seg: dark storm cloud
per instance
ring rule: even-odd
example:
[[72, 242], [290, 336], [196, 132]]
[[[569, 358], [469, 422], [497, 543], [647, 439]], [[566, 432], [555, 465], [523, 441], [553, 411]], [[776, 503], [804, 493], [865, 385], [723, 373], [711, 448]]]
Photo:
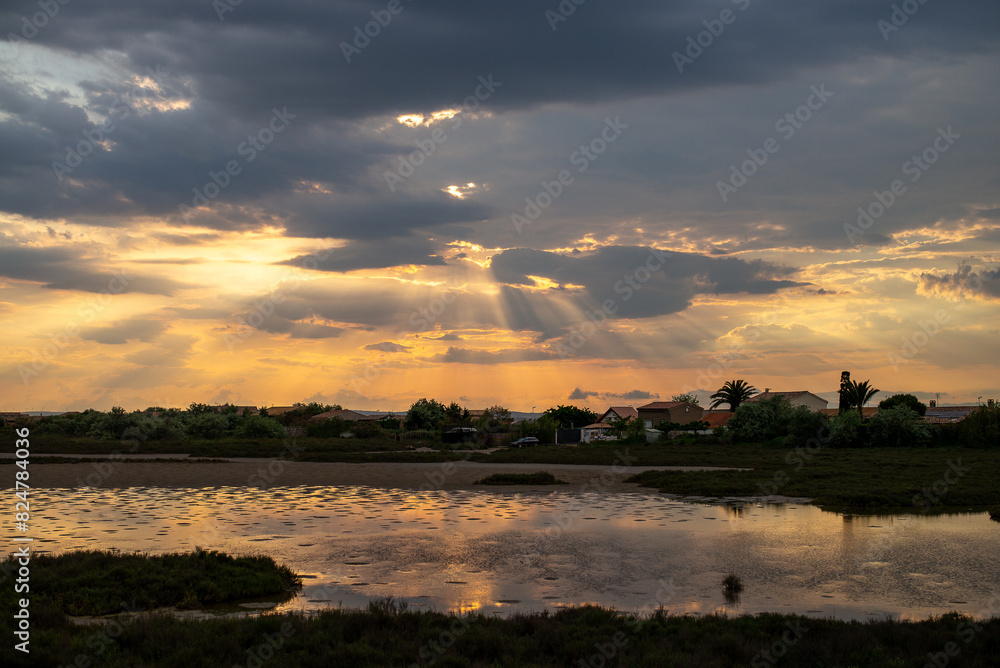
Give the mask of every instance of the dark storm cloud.
[[365, 350], [385, 352], [388, 353], [401, 353], [410, 351], [413, 348], [392, 342], [381, 342], [374, 344], [369, 344], [364, 346]]
[[922, 292], [960, 299], [973, 298], [973, 299], [1000, 300], [1000, 269], [992, 268], [982, 268], [976, 271], [969, 263], [962, 263], [955, 273], [940, 275], [924, 273], [919, 276], [918, 286]]
[[584, 400], [588, 399], [592, 397], [596, 397], [600, 396], [600, 392], [590, 391], [584, 391], [577, 387], [570, 394], [567, 398], [570, 400]]
[[[891, 3], [774, 1], [704, 2], [695, 4], [587, 3], [553, 30], [544, 13], [559, 3], [410, 3], [348, 64], [341, 46], [383, 3], [242, 3], [220, 18], [213, 4], [202, 0], [162, 0], [137, 4], [126, 0], [65, 4], [29, 41], [77, 58], [123, 54], [118, 65], [157, 80], [158, 87], [104, 80], [80, 81], [91, 114], [108, 115], [125, 100], [132, 111], [107, 135], [113, 144], [94, 143], [91, 154], [58, 185], [51, 165], [99, 128], [66, 93], [42, 92], [11, 80], [0, 80], [0, 108], [9, 115], [0, 122], [0, 197], [5, 211], [36, 217], [73, 217], [75, 221], [113, 224], [125, 217], [150, 214], [222, 229], [238, 229], [279, 222], [295, 235], [364, 240], [404, 235], [436, 226], [475, 223], [495, 214], [490, 206], [427, 192], [388, 193], [382, 176], [384, 168], [415, 147], [361, 127], [373, 118], [459, 106], [494, 76], [484, 107], [493, 112], [529, 109], [552, 103], [588, 104], [735, 85], [746, 86], [784, 80], [806, 70], [855, 62], [870, 55], [925, 53], [976, 54], [995, 48], [1000, 6], [982, 2], [928, 3], [886, 42], [875, 24], [891, 15]], [[209, 203], [209, 208], [183, 220], [176, 213], [231, 160], [241, 160], [238, 146], [268, 123], [274, 109], [287, 110], [290, 124]], [[734, 12], [736, 20], [680, 75], [672, 58], [724, 8]], [[0, 35], [19, 33], [38, 5], [19, 1], [0, 10]], [[189, 108], [140, 109], [140, 102], [189, 100]], [[303, 184], [323, 183], [329, 193], [303, 195]], [[4, 45], [10, 59], [24, 58], [25, 46]], [[866, 243], [883, 239], [873, 230]]]
[[423, 239], [407, 238], [376, 241], [359, 241], [346, 246], [320, 251], [311, 255], [299, 256], [281, 263], [287, 265], [314, 268], [321, 271], [346, 272], [365, 268], [381, 268], [405, 265], [445, 265], [444, 259], [434, 254], [434, 245]]
[[96, 262], [80, 258], [78, 253], [62, 248], [38, 248], [18, 246], [0, 246], [0, 275], [12, 279], [39, 282], [47, 288], [97, 293], [118, 294], [131, 292], [162, 295], [170, 295], [186, 285], [173, 279], [145, 276], [138, 276], [120, 269], [101, 268]]
[[558, 359], [556, 355], [545, 351], [518, 349], [507, 349], [496, 351], [461, 349], [450, 346], [446, 353], [434, 356], [427, 360], [431, 362], [467, 364], [484, 364], [489, 365]]
[[[558, 7], [558, 2], [467, 3], [456, 0], [432, 3], [403, 3], [403, 10], [348, 63], [340, 43], [354, 40], [354, 29], [372, 20], [370, 10], [383, 10], [386, 3], [243, 3], [220, 21], [212, 4], [201, 0], [162, 0], [138, 4], [127, 0], [67, 4], [31, 41], [78, 54], [96, 54], [110, 48], [125, 53], [137, 70], [158, 65], [192, 77], [199, 96], [237, 116], [248, 117], [262, 100], [279, 100], [307, 114], [348, 118], [413, 109], [436, 109], [472, 94], [479, 76], [492, 73], [508, 87], [490, 103], [497, 108], [521, 108], [551, 102], [581, 102], [738, 82], [764, 82], [782, 78], [792, 71], [846, 61], [886, 47], [876, 22], [891, 15], [891, 3], [856, 0], [803, 3], [790, 0], [684, 3], [588, 3], [553, 30], [544, 11]], [[925, 3], [903, 29], [889, 36], [895, 51], [919, 49], [970, 53], [996, 41], [997, 4], [969, 0]], [[685, 49], [687, 38], [705, 30], [703, 21], [717, 19], [722, 9], [732, 10], [737, 18], [689, 68], [689, 76], [680, 76], [670, 54]], [[38, 11], [35, 2], [19, 2], [0, 13], [0, 35], [21, 30], [23, 15]]]
[[546, 278], [562, 285], [581, 285], [594, 303], [602, 304], [607, 300], [614, 300], [612, 312], [621, 317], [648, 317], [678, 312], [689, 306], [693, 297], [699, 294], [732, 294], [737, 293], [772, 294], [778, 290], [801, 284], [786, 279], [794, 270], [757, 260], [749, 261], [733, 258], [715, 258], [687, 253], [666, 252], [642, 247], [607, 246], [588, 255], [572, 256], [523, 248], [506, 250], [493, 257], [491, 265], [496, 279], [509, 285], [534, 285], [533, 276]]
[[575, 388], [573, 392], [568, 396], [568, 400], [587, 400], [591, 398], [608, 401], [623, 400], [651, 400], [659, 398], [659, 394], [651, 392], [637, 389], [621, 393], [590, 391], [581, 390], [580, 388]]

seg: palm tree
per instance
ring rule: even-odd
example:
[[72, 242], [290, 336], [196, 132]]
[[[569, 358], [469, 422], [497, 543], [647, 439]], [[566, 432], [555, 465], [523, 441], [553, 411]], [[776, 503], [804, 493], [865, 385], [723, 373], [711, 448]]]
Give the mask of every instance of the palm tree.
[[859, 415], [863, 415], [863, 406], [876, 394], [881, 391], [870, 386], [870, 381], [866, 380], [861, 383], [854, 381], [849, 381], [846, 387], [846, 396], [849, 406], [857, 408]]
[[738, 406], [757, 393], [758, 391], [743, 380], [739, 379], [726, 382], [716, 393], [710, 396], [714, 400], [710, 407], [713, 409], [724, 403], [728, 404], [730, 412], [735, 412]]

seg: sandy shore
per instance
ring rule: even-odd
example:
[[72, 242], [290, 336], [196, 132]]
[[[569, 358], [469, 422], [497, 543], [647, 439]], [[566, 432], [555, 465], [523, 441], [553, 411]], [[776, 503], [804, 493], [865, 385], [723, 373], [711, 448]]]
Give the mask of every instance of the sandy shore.
[[[624, 481], [629, 477], [644, 470], [711, 470], [717, 467], [639, 467], [591, 465], [513, 464], [492, 464], [468, 462], [428, 463], [332, 463], [294, 462], [270, 459], [232, 459], [222, 463], [145, 462], [140, 460], [97, 462], [74, 464], [39, 464], [30, 467], [32, 488], [70, 488], [87, 486], [110, 488], [133, 487], [181, 487], [186, 488], [228, 486], [270, 487], [306, 485], [314, 486], [365, 486], [383, 488], [420, 489], [541, 490], [624, 492], [652, 491]], [[530, 473], [545, 470], [571, 484], [545, 487], [533, 486], [481, 486], [472, 483], [494, 473]], [[3, 475], [2, 487], [13, 487], [13, 469], [3, 466], [0, 472], [10, 471], [11, 475]]]

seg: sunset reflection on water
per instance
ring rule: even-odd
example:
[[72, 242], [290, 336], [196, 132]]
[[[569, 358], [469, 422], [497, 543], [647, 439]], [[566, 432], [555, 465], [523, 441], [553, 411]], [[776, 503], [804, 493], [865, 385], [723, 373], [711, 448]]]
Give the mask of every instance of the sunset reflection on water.
[[[653, 493], [587, 494], [559, 492], [518, 493], [299, 486], [261, 489], [240, 487], [198, 488], [36, 489], [33, 504], [42, 549], [55, 552], [93, 548], [168, 552], [201, 548], [270, 555], [305, 576], [303, 592], [279, 610], [316, 610], [332, 606], [361, 607], [374, 597], [395, 596], [411, 608], [493, 613], [549, 609], [593, 603], [626, 611], [650, 611], [661, 606], [674, 613], [749, 612], [774, 611], [860, 619], [889, 614], [904, 618], [921, 618], [954, 610], [974, 614], [990, 596], [1000, 577], [1000, 534], [985, 513], [941, 516], [901, 515], [882, 517], [847, 516], [797, 504], [728, 506], [683, 503]], [[720, 581], [729, 571], [739, 575], [746, 587], [737, 601], [726, 603]]]

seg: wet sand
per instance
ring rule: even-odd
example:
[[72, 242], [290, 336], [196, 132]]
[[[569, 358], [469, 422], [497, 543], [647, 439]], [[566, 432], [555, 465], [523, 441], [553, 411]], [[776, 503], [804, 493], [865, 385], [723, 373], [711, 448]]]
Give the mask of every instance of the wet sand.
[[[229, 486], [268, 487], [310, 485], [351, 486], [357, 485], [379, 488], [459, 490], [463, 489], [524, 491], [529, 490], [558, 490], [572, 492], [630, 492], [651, 490], [624, 481], [632, 475], [647, 470], [713, 470], [719, 467], [697, 467], [522, 464], [494, 464], [467, 462], [425, 463], [332, 463], [298, 462], [270, 459], [233, 459], [217, 463], [185, 462], [146, 462], [139, 460], [96, 462], [73, 464], [37, 464], [30, 467], [32, 487], [60, 488], [89, 487], [115, 488], [138, 487], [173, 487], [187, 488]], [[549, 486], [497, 486], [475, 485], [475, 481], [495, 473], [531, 473], [545, 471], [570, 484]], [[13, 487], [12, 476], [4, 476], [3, 487]]]

